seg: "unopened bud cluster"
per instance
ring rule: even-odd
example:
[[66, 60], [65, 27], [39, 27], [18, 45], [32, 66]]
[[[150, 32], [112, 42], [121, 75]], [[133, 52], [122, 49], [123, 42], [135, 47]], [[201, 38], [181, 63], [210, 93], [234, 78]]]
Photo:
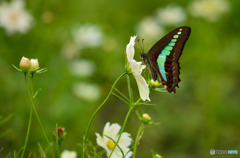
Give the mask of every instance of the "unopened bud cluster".
[[24, 57], [23, 56], [20, 62], [20, 67], [23, 72], [27, 72], [32, 69], [38, 69], [39, 67], [38, 59], [33, 59], [29, 60], [28, 58]]

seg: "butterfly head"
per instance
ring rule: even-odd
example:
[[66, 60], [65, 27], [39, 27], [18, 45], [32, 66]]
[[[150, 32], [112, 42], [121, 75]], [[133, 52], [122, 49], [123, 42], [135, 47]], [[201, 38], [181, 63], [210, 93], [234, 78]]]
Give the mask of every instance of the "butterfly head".
[[145, 53], [140, 53], [140, 56], [143, 62], [147, 67], [149, 63], [147, 54]]
[[147, 57], [147, 54], [145, 53], [140, 53], [140, 57], [143, 59]]

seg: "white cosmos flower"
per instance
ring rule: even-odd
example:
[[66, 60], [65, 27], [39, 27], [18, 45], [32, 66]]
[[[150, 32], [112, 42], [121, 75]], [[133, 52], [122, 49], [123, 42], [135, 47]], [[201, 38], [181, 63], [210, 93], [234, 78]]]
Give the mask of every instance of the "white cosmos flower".
[[149, 95], [150, 91], [149, 90], [149, 86], [146, 81], [141, 74], [142, 70], [147, 66], [143, 65], [142, 66], [142, 62], [138, 62], [133, 59], [135, 51], [134, 49], [135, 41], [135, 40], [137, 36], [133, 36], [132, 38], [131, 36], [130, 43], [127, 45], [126, 50], [128, 62], [128, 65], [136, 80], [138, 87], [140, 95], [140, 96], [143, 101], [148, 100], [150, 101]]
[[[102, 147], [106, 150], [107, 154], [108, 157], [112, 151], [113, 147], [114, 149], [115, 144], [112, 140], [106, 137], [107, 136], [113, 139], [116, 142], [119, 136], [118, 134], [121, 128], [121, 127], [119, 124], [115, 123], [114, 122], [111, 126], [109, 122], [107, 122], [104, 128], [103, 132], [103, 136], [99, 135], [101, 134], [96, 133], [97, 138], [96, 140], [98, 145]], [[132, 139], [130, 138], [130, 134], [126, 132], [123, 132], [119, 141], [118, 144], [123, 151], [124, 153], [124, 155], [128, 152], [130, 148], [129, 147], [131, 144]], [[121, 158], [123, 157], [121, 152], [117, 145], [113, 152], [111, 158]], [[124, 157], [126, 158], [130, 158], [132, 155], [132, 151], [131, 151]], [[105, 134], [106, 136], [104, 136]]]
[[21, 0], [13, 0], [12, 2], [7, 4], [8, 3], [4, 2], [0, 3], [0, 27], [1, 27], [5, 28], [8, 34], [10, 35], [14, 33], [15, 32], [26, 33], [29, 29], [33, 20], [32, 16], [25, 10], [24, 5], [25, 5], [23, 1]]
[[160, 23], [164, 25], [177, 25], [182, 22], [186, 19], [186, 15], [184, 11], [181, 7], [175, 6], [167, 6], [167, 7], [163, 9], [159, 9], [157, 12], [157, 17]]
[[229, 2], [225, 0], [196, 0], [191, 3], [190, 2], [189, 8], [188, 6], [190, 12], [192, 16], [198, 17], [202, 17], [204, 18], [208, 21], [213, 22], [217, 20], [221, 17], [221, 14], [228, 12], [230, 7], [229, 4]]
[[65, 150], [61, 153], [61, 158], [77, 158], [77, 153], [75, 151], [71, 151]]
[[138, 24], [136, 28], [137, 34], [141, 37], [148, 40], [145, 41], [153, 41], [158, 40], [163, 33], [164, 32], [164, 28], [159, 25], [154, 19], [150, 17], [147, 17], [145, 18]]
[[80, 27], [73, 31], [73, 35], [74, 41], [78, 44], [80, 48], [95, 47], [100, 46], [102, 44], [103, 40], [103, 34], [101, 29], [100, 26], [97, 25], [85, 24], [81, 26]]

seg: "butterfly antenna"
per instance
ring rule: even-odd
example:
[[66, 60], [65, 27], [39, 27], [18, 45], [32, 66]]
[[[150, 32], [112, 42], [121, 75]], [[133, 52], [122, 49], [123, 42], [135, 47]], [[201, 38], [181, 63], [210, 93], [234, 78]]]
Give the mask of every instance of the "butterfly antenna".
[[144, 42], [143, 44], [144, 39], [142, 39], [142, 46], [143, 48], [142, 47], [143, 51], [144, 53]]
[[[139, 41], [141, 39], [139, 39], [137, 40], [139, 45], [143, 52], [144, 52], [143, 46], [141, 45]], [[143, 42], [143, 39], [142, 40]]]

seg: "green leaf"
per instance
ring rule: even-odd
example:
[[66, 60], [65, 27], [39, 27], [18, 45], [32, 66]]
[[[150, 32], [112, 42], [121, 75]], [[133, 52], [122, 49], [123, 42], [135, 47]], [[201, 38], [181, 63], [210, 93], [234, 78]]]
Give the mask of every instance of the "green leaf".
[[33, 98], [34, 99], [40, 90], [43, 90], [41, 88], [37, 90], [34, 95]]
[[7, 115], [4, 119], [0, 121], [0, 125], [10, 120], [14, 114], [15, 113], [10, 113], [12, 114]]
[[10, 153], [4, 158], [8, 158], [11, 154], [11, 151]]

